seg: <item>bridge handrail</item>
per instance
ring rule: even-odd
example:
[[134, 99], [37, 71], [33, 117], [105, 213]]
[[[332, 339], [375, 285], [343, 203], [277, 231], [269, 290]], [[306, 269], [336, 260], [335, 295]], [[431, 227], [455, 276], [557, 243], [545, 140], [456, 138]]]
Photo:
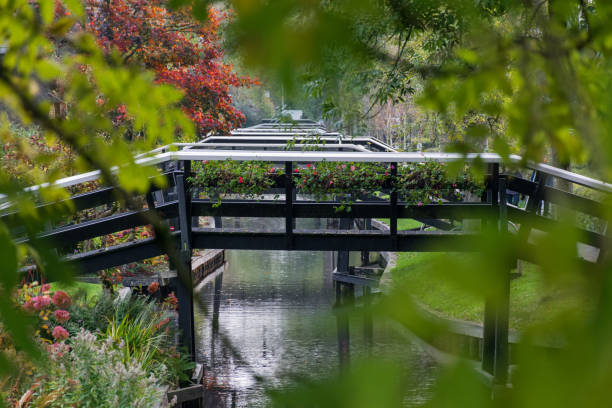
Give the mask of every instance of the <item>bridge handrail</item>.
[[[503, 164], [503, 158], [495, 153], [471, 153], [467, 154], [434, 152], [313, 152], [269, 151], [251, 151], [247, 150], [233, 151], [218, 150], [212, 151], [183, 150], [162, 152], [173, 147], [182, 148], [199, 145], [196, 143], [176, 143], [153, 150], [150, 154], [136, 156], [135, 163], [142, 165], [156, 165], [172, 161], [210, 161], [231, 159], [237, 161], [246, 161], [255, 160], [277, 162], [371, 162], [394, 163], [414, 163], [430, 161], [449, 162], [464, 160], [471, 161], [478, 159], [485, 163], [496, 164]], [[606, 182], [541, 163], [527, 162], [528, 167], [546, 174], [606, 193], [612, 193], [612, 184]], [[101, 172], [97, 170], [56, 180], [52, 185], [64, 188], [99, 179]], [[27, 187], [25, 191], [35, 191], [41, 188], [49, 186], [49, 183]], [[523, 159], [515, 154], [509, 157], [511, 162], [520, 163]], [[117, 172], [119, 168], [113, 167], [112, 171]], [[7, 197], [0, 195], [0, 200]]]

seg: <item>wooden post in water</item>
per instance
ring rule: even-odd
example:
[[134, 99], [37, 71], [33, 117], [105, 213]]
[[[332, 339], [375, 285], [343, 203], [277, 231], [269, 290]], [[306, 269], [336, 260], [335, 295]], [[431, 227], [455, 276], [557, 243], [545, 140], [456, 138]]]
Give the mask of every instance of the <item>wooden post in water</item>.
[[338, 281], [335, 281], [336, 289], [336, 302], [334, 307], [336, 310], [337, 334], [339, 363], [341, 368], [346, 368], [350, 362], [350, 329], [349, 325], [348, 312], [346, 309], [346, 298], [343, 289], [344, 284]]

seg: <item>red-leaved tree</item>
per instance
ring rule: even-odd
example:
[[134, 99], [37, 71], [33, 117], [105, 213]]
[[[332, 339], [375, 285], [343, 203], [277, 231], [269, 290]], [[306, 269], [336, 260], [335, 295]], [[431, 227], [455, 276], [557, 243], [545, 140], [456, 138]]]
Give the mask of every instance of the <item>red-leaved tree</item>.
[[208, 19], [204, 24], [194, 19], [190, 10], [170, 11], [165, 7], [166, 0], [86, 0], [89, 15], [88, 28], [94, 33], [100, 46], [109, 52], [114, 49], [120, 52], [125, 62], [141, 65], [155, 72], [160, 83], [171, 84], [184, 91], [183, 105], [186, 112], [197, 125], [201, 134], [211, 131], [226, 132], [244, 123], [244, 115], [231, 105], [230, 86], [240, 87], [254, 85], [258, 82], [247, 77], [241, 77], [232, 71], [233, 67], [222, 62], [223, 51], [220, 45], [219, 25], [228, 15], [213, 8], [209, 8]]

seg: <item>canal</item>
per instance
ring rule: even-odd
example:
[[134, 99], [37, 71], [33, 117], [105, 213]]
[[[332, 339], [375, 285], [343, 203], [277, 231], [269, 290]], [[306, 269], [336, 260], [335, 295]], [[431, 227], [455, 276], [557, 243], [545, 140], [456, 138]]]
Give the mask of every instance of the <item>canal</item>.
[[[335, 292], [331, 275], [333, 268], [332, 252], [273, 251], [233, 251], [226, 251], [227, 264], [223, 272], [209, 277], [198, 289], [198, 295], [208, 311], [196, 310], [197, 359], [207, 367], [206, 380], [210, 390], [207, 407], [262, 407], [270, 404], [265, 392], [266, 386], [286, 387], [296, 375], [316, 379], [336, 373], [339, 368], [337, 325], [334, 312]], [[363, 319], [356, 317], [350, 321], [350, 348], [351, 360], [369, 356], [400, 362], [410, 380], [404, 399], [406, 407], [422, 405], [429, 397], [436, 372], [436, 366], [430, 357], [397, 331], [395, 324], [374, 319], [372, 340], [365, 335]], [[223, 226], [233, 224], [234, 220], [226, 219]], [[358, 261], [358, 256], [352, 256], [351, 260]]]

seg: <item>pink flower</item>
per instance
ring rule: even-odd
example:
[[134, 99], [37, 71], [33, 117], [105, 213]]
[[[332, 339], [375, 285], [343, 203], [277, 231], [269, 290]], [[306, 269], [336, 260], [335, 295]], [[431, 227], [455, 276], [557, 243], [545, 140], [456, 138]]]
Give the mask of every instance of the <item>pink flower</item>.
[[45, 292], [50, 290], [50, 284], [43, 284], [41, 288], [42, 292]]
[[59, 290], [53, 295], [52, 301], [53, 300], [54, 305], [59, 308], [66, 308], [70, 305], [71, 301], [71, 300], [67, 293], [63, 291]]
[[55, 340], [56, 338], [56, 341], [60, 341], [65, 340], [69, 337], [69, 335], [68, 331], [61, 326], [57, 325], [53, 330], [52, 335]]
[[243, 178], [241, 175], [239, 178], [239, 183], [243, 183]]
[[355, 171], [356, 167], [353, 165], [350, 166], [350, 171]]
[[33, 298], [32, 299], [32, 305], [34, 309], [38, 311], [45, 308], [49, 306], [51, 302], [51, 299], [47, 296], [37, 296]]
[[423, 206], [423, 202], [421, 201], [420, 200], [417, 204], [417, 206]]
[[346, 164], [342, 164], [341, 167], [343, 169], [347, 168], [346, 167]]
[[330, 186], [333, 185], [333, 180], [330, 180], [329, 183]]
[[54, 315], [57, 320], [61, 323], [63, 323], [67, 321], [70, 317], [70, 313], [68, 311], [61, 309], [59, 309], [55, 311]]

